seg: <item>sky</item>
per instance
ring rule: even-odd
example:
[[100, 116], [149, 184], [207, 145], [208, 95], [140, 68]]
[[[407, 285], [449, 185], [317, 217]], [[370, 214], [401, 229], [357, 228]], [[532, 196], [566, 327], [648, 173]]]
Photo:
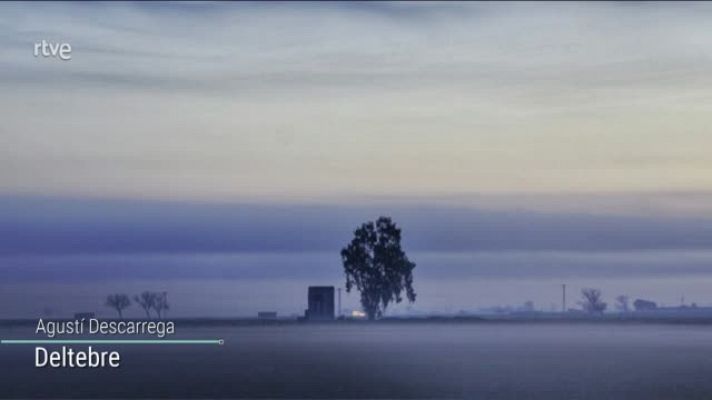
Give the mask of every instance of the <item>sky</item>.
[[[486, 279], [506, 280], [499, 291], [511, 297], [513, 279], [552, 280], [527, 292], [526, 298], [548, 305], [559, 296], [540, 293], [565, 278], [618, 291], [624, 278], [627, 290], [644, 295], [651, 286], [670, 303], [680, 292], [693, 291], [701, 302], [712, 303], [701, 283], [712, 278], [708, 250], [712, 240], [712, 160], [709, 156], [712, 116], [712, 5], [705, 3], [189, 3], [109, 3], [0, 3], [0, 221], [0, 266], [6, 273], [5, 289], [57, 283], [59, 270], [75, 284], [105, 279], [103, 284], [138, 279], [161, 280], [172, 274], [186, 280], [300, 280], [288, 289], [300, 293], [303, 283], [321, 279], [340, 285], [338, 250], [360, 222], [387, 213], [403, 227], [406, 249], [419, 255], [422, 284], [433, 293], [465, 276], [486, 292]], [[72, 61], [33, 57], [33, 44], [41, 39], [72, 44]], [[457, 303], [500, 304], [509, 300], [490, 295], [462, 294]], [[454, 306], [432, 294], [418, 300], [426, 310], [442, 310]], [[282, 254], [297, 254], [294, 269], [269, 258]], [[215, 253], [224, 256], [217, 271], [203, 270]], [[183, 265], [176, 255], [190, 255], [200, 273]], [[232, 266], [229, 256], [259, 255]], [[135, 257], [126, 268], [115, 257]], [[153, 253], [167, 258], [160, 262], [145, 260]], [[89, 262], [76, 262], [76, 257], [98, 257]]]
[[[322, 199], [341, 201], [358, 196], [442, 196], [491, 193], [553, 193], [708, 192], [712, 187], [711, 161], [707, 158], [712, 57], [712, 40], [708, 20], [712, 7], [705, 3], [427, 4], [255, 4], [11, 3], [2, 5], [0, 45], [3, 49], [0, 104], [5, 111], [1, 126], [0, 181], [1, 192], [216, 201]], [[33, 42], [43, 39], [70, 42], [74, 57], [68, 62], [32, 57]]]

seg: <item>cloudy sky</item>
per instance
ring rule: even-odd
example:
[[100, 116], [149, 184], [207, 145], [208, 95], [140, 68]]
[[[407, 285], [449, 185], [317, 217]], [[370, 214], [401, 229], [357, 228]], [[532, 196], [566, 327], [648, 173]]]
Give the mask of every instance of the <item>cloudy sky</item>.
[[[92, 3], [0, 3], [0, 195], [1, 267], [16, 281], [53, 281], [59, 264], [78, 277], [106, 276], [156, 279], [162, 263], [142, 260], [143, 273], [120, 268], [115, 261], [90, 262], [62, 259], [80, 254], [225, 253], [276, 254], [338, 251], [358, 222], [383, 214], [393, 215], [404, 228], [409, 249], [423, 254], [420, 272], [425, 278], [470, 277], [592, 277], [599, 279], [636, 276], [639, 294], [654, 285], [669, 301], [688, 288], [677, 280], [681, 274], [712, 280], [712, 185], [712, 5], [705, 3], [300, 3]], [[338, 257], [313, 261], [314, 269], [305, 275], [279, 262], [244, 262], [261, 270], [221, 269], [208, 277], [327, 280], [339, 284]], [[72, 44], [72, 61], [33, 57], [33, 44], [43, 39]], [[206, 277], [168, 261], [187, 279]], [[431, 253], [471, 254], [456, 261], [434, 257]], [[543, 303], [551, 299], [533, 288], [527, 296]], [[493, 252], [504, 258], [494, 261], [476, 252]], [[698, 288], [700, 300], [712, 303], [712, 296]], [[652, 284], [645, 279], [666, 279]]]
[[[711, 6], [703, 3], [677, 4], [574, 3], [564, 4], [189, 4], [10, 4], [1, 5], [0, 105], [4, 111], [0, 129], [0, 190], [4, 192], [200, 200], [351, 199], [355, 196], [449, 196], [461, 194], [703, 192], [712, 190], [712, 160], [708, 157], [712, 74]], [[66, 62], [32, 57], [33, 42], [43, 39], [66, 42], [73, 46], [73, 60]]]

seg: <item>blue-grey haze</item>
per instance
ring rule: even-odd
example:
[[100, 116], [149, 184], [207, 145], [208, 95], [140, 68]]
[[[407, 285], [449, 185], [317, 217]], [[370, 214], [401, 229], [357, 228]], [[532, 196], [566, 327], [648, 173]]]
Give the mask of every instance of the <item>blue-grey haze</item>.
[[[344, 286], [339, 251], [359, 223], [383, 214], [391, 215], [403, 229], [404, 247], [416, 264], [415, 278], [418, 301], [413, 305], [401, 304], [391, 310], [395, 313], [453, 313], [500, 305], [516, 306], [532, 299], [540, 310], [560, 308], [560, 283], [568, 283], [573, 308], [580, 287], [601, 287], [610, 302], [618, 294], [652, 299], [674, 306], [683, 299], [703, 305], [712, 303], [712, 255], [707, 246], [712, 240], [712, 225], [708, 220], [685, 217], [656, 217], [527, 212], [484, 211], [473, 207], [387, 203], [363, 206], [304, 204], [217, 204], [156, 201], [80, 199], [24, 196], [7, 196], [0, 199], [1, 256], [0, 316], [69, 315], [84, 308], [109, 316], [112, 310], [103, 307], [104, 296], [112, 292], [138, 293], [143, 290], [167, 290], [171, 295], [174, 316], [250, 316], [261, 310], [276, 310], [285, 316], [303, 312], [306, 286], [317, 284]], [[344, 309], [358, 309], [358, 295], [344, 295]], [[129, 313], [141, 315], [137, 308]]]

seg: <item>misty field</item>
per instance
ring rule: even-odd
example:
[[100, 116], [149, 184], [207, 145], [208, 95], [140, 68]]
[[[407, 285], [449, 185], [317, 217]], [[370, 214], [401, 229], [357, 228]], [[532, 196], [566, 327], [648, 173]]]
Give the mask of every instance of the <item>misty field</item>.
[[[712, 393], [712, 326], [699, 325], [554, 323], [491, 323], [402, 323], [245, 326], [177, 329], [176, 338], [225, 338], [226, 346], [119, 346], [123, 363], [119, 370], [103, 369], [99, 370], [37, 369], [33, 367], [33, 346], [3, 346], [0, 350], [0, 397], [120, 397], [389, 398], [576, 399], [710, 399]], [[0, 329], [1, 338], [28, 337], [29, 327]]]

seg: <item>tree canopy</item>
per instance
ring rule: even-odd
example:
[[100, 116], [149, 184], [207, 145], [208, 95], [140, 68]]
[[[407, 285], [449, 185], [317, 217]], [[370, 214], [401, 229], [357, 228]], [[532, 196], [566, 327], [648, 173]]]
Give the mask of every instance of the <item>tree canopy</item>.
[[607, 307], [607, 303], [602, 301], [602, 294], [599, 289], [587, 288], [583, 288], [582, 291], [582, 299], [581, 303], [583, 310], [591, 314], [601, 314], [605, 311]]
[[123, 310], [127, 308], [132, 304], [127, 294], [122, 294], [118, 293], [107, 296], [106, 302], [106, 306], [114, 309], [118, 312], [119, 318], [123, 319]]
[[349, 293], [354, 286], [360, 293], [362, 307], [371, 320], [382, 316], [390, 302], [400, 303], [403, 299], [403, 291], [409, 302], [415, 302], [416, 294], [412, 286], [413, 282], [412, 272], [416, 264], [410, 261], [401, 247], [401, 231], [389, 217], [379, 217], [376, 222], [368, 221], [355, 230], [353, 239], [341, 252], [344, 270], [346, 277], [346, 289]]
[[144, 291], [139, 295], [134, 296], [135, 303], [139, 304], [146, 314], [146, 318], [150, 320], [150, 311], [154, 306], [154, 304], [158, 295], [157, 293], [148, 291]]

